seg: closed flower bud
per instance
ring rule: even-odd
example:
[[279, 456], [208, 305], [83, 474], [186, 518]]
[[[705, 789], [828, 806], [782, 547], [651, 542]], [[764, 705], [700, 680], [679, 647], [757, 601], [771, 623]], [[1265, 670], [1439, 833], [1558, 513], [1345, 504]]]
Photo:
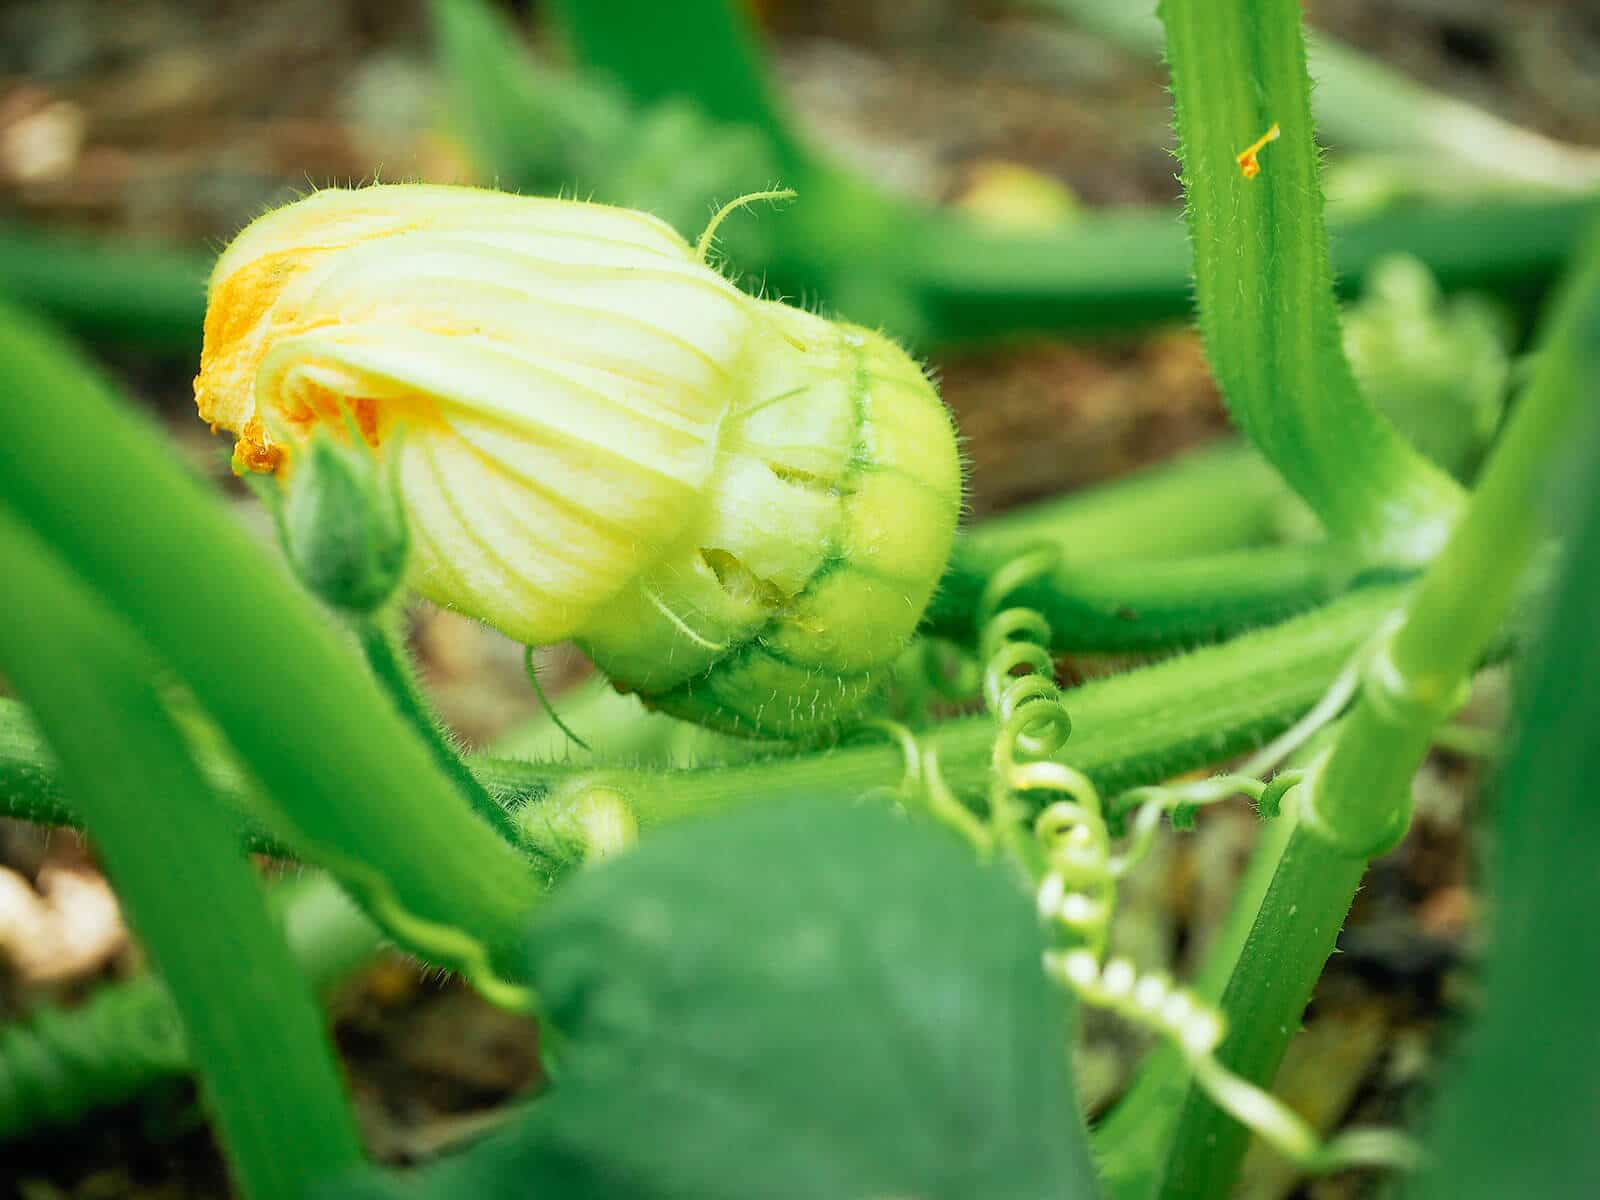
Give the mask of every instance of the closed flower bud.
[[302, 451], [283, 500], [281, 527], [285, 551], [295, 572], [308, 589], [333, 608], [357, 614], [371, 613], [383, 605], [401, 585], [407, 562], [408, 530], [397, 489], [384, 466], [365, 446], [342, 445], [331, 436], [320, 433]]
[[953, 427], [917, 363], [884, 336], [740, 293], [662, 221], [626, 209], [457, 188], [408, 185], [323, 191], [256, 221], [223, 254], [213, 275], [197, 399], [201, 417], [238, 433], [237, 467], [290, 473], [318, 429], [343, 430], [348, 419], [393, 469], [413, 538], [409, 582], [427, 597], [475, 616], [528, 645], [575, 639], [615, 681], [663, 710], [726, 729], [762, 735], [806, 735], [835, 725], [863, 701], [910, 636], [947, 561], [962, 485]]

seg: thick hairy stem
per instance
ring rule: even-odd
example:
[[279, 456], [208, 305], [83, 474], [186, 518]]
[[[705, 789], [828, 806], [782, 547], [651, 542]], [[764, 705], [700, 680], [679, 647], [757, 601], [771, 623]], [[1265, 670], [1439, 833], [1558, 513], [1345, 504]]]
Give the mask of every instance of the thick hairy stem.
[[[1102, 563], [1065, 559], [1048, 574], [1013, 593], [1016, 602], [1041, 613], [1050, 624], [1055, 647], [1065, 650], [1119, 652], [1159, 650], [1221, 640], [1316, 607], [1347, 588], [1358, 574], [1347, 548], [1337, 545], [1289, 545], [1247, 549], [1189, 558]], [[960, 544], [927, 621], [932, 633], [970, 641], [973, 608], [991, 576], [1006, 563]]]
[[[1317, 611], [1231, 641], [1074, 689], [1064, 695], [1075, 725], [1062, 755], [1109, 794], [1219, 761], [1253, 747], [1286, 728], [1318, 700], [1347, 661], [1406, 594], [1400, 586], [1388, 585], [1358, 590]], [[734, 764], [671, 771], [482, 758], [469, 759], [475, 774], [500, 804], [514, 812], [541, 799], [557, 787], [605, 786], [622, 791], [646, 827], [785, 795], [825, 792], [852, 795], [898, 784], [905, 767], [901, 748], [874, 740], [828, 750]], [[0, 782], [19, 781], [24, 790], [2, 796], [9, 815], [56, 820], [72, 812], [32, 739], [17, 730], [26, 723], [21, 707], [0, 700]], [[945, 722], [925, 735], [936, 747], [945, 777], [959, 790], [981, 793], [989, 776], [993, 723], [982, 715]], [[247, 811], [249, 800], [240, 796], [233, 806]]]
[[1330, 531], [1385, 559], [1420, 563], [1437, 550], [1461, 501], [1456, 484], [1416, 452], [1360, 392], [1341, 345], [1330, 267], [1298, 4], [1293, 0], [1229, 0], [1225, 3], [1163, 0], [1162, 6], [1195, 267], [1196, 291], [1208, 356], [1232, 413], [1255, 444], [1314, 509]]

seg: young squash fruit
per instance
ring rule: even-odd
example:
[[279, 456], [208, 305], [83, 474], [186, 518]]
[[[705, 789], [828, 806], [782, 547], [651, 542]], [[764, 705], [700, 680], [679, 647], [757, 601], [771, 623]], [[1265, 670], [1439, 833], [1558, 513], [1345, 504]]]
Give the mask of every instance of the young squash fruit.
[[961, 470], [951, 419], [919, 365], [884, 335], [740, 292], [664, 222], [628, 209], [454, 187], [393, 185], [319, 192], [255, 221], [227, 248], [213, 271], [196, 399], [201, 418], [236, 433], [235, 469], [288, 474], [319, 429], [339, 438], [353, 429], [390, 462], [411, 533], [410, 585], [430, 599], [476, 617], [529, 645], [575, 639], [614, 682], [659, 709], [728, 731], [764, 736], [816, 737], [838, 726], [871, 694], [917, 624], [949, 555], [961, 502]]

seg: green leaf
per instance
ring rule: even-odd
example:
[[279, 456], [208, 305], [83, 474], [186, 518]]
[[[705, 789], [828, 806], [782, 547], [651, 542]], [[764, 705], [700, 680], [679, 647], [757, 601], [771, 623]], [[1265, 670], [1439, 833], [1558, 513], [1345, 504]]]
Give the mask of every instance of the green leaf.
[[765, 807], [663, 833], [626, 858], [583, 874], [555, 897], [533, 928], [533, 977], [561, 1040], [558, 1084], [515, 1130], [431, 1174], [422, 1195], [678, 1198], [800, 1198], [903, 1197], [995, 1200], [1096, 1195], [1069, 1074], [1067, 1006], [1039, 970], [1043, 939], [1026, 896], [1005, 873], [978, 866], [964, 845], [942, 830], [897, 819], [882, 809], [810, 802]]
[[810, 170], [809, 156], [793, 132], [777, 98], [749, 16], [728, 0], [682, 0], [672, 5], [640, 5], [627, 0], [557, 0], [548, 9], [578, 60], [613, 78], [637, 105], [646, 106], [676, 97], [691, 96], [711, 119], [728, 124], [754, 124], [779, 152], [785, 170], [792, 176]]

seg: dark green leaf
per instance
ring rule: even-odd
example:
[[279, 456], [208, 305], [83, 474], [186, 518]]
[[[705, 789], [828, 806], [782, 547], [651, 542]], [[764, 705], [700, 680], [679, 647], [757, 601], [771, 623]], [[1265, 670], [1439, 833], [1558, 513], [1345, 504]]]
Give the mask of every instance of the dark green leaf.
[[1025, 894], [1001, 871], [979, 867], [966, 847], [942, 831], [897, 819], [881, 809], [814, 802], [757, 809], [660, 835], [626, 858], [581, 875], [540, 913], [533, 938], [534, 980], [561, 1035], [559, 1083], [515, 1131], [432, 1173], [423, 1195], [672, 1198], [948, 1198], [954, 1200], [1091, 1196], [1096, 1193], [1069, 1075], [1066, 1007], [1039, 970], [1043, 940]]

